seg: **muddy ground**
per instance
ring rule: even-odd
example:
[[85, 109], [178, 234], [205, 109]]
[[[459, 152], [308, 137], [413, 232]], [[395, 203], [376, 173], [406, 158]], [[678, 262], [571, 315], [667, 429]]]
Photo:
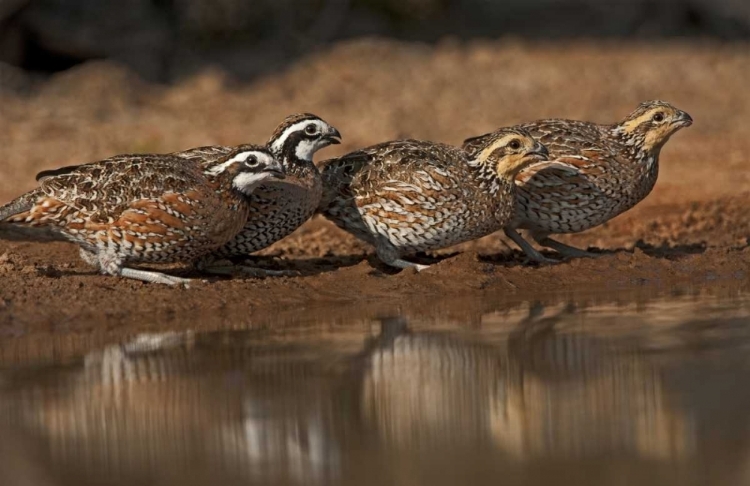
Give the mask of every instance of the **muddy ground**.
[[[219, 72], [210, 71], [170, 87], [147, 84], [116, 64], [93, 62], [54, 76], [29, 97], [0, 94], [0, 201], [4, 202], [33, 187], [38, 170], [90, 161], [125, 152], [167, 152], [200, 145], [262, 142], [287, 113], [314, 111], [341, 130], [345, 143], [319, 153], [319, 160], [370, 144], [403, 136], [455, 143], [502, 125], [544, 117], [565, 117], [610, 122], [624, 115], [643, 99], [663, 98], [692, 114], [696, 124], [674, 136], [663, 151], [660, 178], [654, 191], [641, 205], [603, 226], [561, 240], [602, 253], [601, 257], [542, 267], [526, 264], [520, 251], [498, 234], [439, 253], [442, 260], [424, 273], [394, 272], [373, 261], [369, 248], [321, 219], [314, 219], [285, 240], [262, 252], [254, 262], [266, 267], [297, 269], [302, 275], [293, 278], [197, 280], [189, 289], [169, 288], [95, 274], [78, 259], [77, 248], [70, 244], [0, 241], [0, 336], [98, 330], [119, 331], [246, 326], [279, 321], [312, 308], [336, 309], [339, 303], [382, 304], [412, 311], [442, 311], [439, 303], [466, 295], [513, 299], [583, 290], [664, 289], [670, 285], [746, 279], [750, 263], [748, 203], [750, 199], [750, 98], [746, 84], [750, 76], [750, 45], [686, 44], [524, 44], [512, 42], [445, 43], [434, 46], [359, 40], [315, 55], [285, 71], [242, 86]], [[189, 269], [177, 269], [178, 274], [193, 275]]]

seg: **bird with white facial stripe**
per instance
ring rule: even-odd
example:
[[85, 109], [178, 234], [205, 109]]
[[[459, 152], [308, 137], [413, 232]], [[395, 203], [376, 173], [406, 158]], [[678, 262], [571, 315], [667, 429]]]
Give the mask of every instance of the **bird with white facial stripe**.
[[415, 268], [419, 271], [428, 267], [403, 259], [419, 252], [434, 250], [482, 237], [503, 228], [513, 215], [515, 199], [514, 177], [524, 167], [547, 160], [547, 149], [523, 129], [508, 128], [496, 132], [484, 149], [470, 159], [462, 149], [438, 143], [415, 140], [392, 141], [369, 147], [323, 163], [322, 172], [324, 191], [319, 211], [338, 226], [359, 238], [374, 245], [379, 258], [388, 265], [399, 268]]
[[[249, 206], [249, 215], [244, 227], [233, 239], [205, 259], [204, 266], [207, 270], [217, 273], [231, 273], [238, 271], [254, 276], [289, 275], [295, 272], [277, 271], [233, 264], [226, 259], [241, 258], [267, 247], [292, 233], [313, 215], [320, 201], [322, 190], [321, 176], [312, 159], [317, 151], [330, 145], [340, 143], [341, 136], [338, 130], [317, 116], [309, 113], [290, 115], [275, 129], [266, 146], [285, 167], [287, 177], [283, 181], [275, 180], [265, 182], [247, 198]], [[225, 155], [232, 147], [197, 147], [174, 155], [205, 164], [212, 164], [216, 158]]]
[[191, 263], [224, 245], [241, 231], [249, 213], [247, 198], [259, 186], [267, 181], [284, 178], [284, 167], [265, 147], [253, 145], [239, 146], [208, 164], [199, 164], [171, 154], [118, 155], [101, 161], [42, 172], [36, 177], [41, 186], [0, 208], [0, 227], [17, 227], [33, 237], [34, 231], [52, 232], [79, 245], [81, 257], [105, 274], [170, 285], [187, 284], [189, 280], [154, 271], [132, 268], [130, 264], [147, 263]]

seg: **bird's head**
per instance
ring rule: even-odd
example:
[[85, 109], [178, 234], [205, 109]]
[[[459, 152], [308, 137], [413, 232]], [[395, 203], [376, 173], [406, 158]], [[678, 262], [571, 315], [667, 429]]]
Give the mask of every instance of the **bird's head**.
[[312, 161], [315, 152], [332, 144], [339, 144], [341, 137], [340, 132], [334, 127], [315, 115], [307, 113], [290, 115], [275, 129], [267, 144], [272, 153], [280, 159], [285, 160], [291, 157], [305, 161]]
[[242, 145], [237, 148], [208, 167], [203, 171], [211, 178], [223, 177], [230, 178], [232, 187], [245, 195], [249, 195], [260, 184], [269, 179], [282, 179], [286, 176], [283, 166], [272, 154], [267, 148], [255, 145]]
[[623, 120], [613, 127], [613, 133], [625, 144], [650, 155], [656, 155], [662, 147], [674, 133], [683, 128], [691, 125], [693, 121], [689, 114], [664, 101], [648, 101], [641, 104]]
[[487, 168], [491, 168], [499, 178], [513, 179], [518, 172], [535, 163], [547, 161], [549, 155], [546, 147], [534, 139], [528, 131], [518, 128], [504, 128], [491, 133], [483, 149], [476, 154], [475, 162]]

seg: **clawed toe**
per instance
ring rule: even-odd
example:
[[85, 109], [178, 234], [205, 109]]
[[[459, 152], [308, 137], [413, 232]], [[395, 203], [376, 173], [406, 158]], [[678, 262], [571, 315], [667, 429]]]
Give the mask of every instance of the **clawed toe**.
[[606, 256], [602, 253], [594, 253], [586, 251], [584, 251], [576, 257], [581, 258], [594, 258], [592, 259], [600, 258], [604, 256]]
[[528, 256], [524, 260], [524, 264], [528, 264], [535, 263], [541, 265], [553, 265], [561, 263], [563, 261], [556, 259], [550, 258], [543, 256], [541, 253], [535, 256]]
[[431, 265], [415, 264], [414, 264], [413, 268], [415, 268], [417, 272], [421, 272], [431, 267], [429, 266]]
[[401, 259], [395, 259], [393, 260], [383, 261], [388, 265], [395, 268], [404, 269], [414, 268], [418, 273], [431, 267], [429, 265], [419, 264], [411, 262]]
[[151, 281], [153, 283], [161, 283], [173, 286], [178, 286], [182, 285], [185, 289], [190, 288], [191, 279], [177, 277], [169, 275], [163, 274], [162, 273], [162, 277]]
[[583, 258], [598, 258], [604, 255], [597, 253], [592, 253], [587, 251], [575, 249], [570, 250], [566, 249], [561, 251], [557, 249], [558, 253], [563, 256], [564, 259], [567, 260]]
[[191, 279], [174, 277], [170, 277], [170, 281], [172, 285], [182, 285], [186, 288], [189, 288], [192, 281]]

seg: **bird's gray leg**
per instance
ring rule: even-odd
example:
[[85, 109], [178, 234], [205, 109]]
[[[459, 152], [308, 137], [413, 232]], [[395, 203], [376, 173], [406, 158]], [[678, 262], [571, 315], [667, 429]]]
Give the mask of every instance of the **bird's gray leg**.
[[152, 283], [156, 283], [170, 285], [184, 285], [187, 289], [190, 279], [181, 278], [154, 271], [141, 270], [124, 267], [122, 265], [122, 260], [110, 252], [105, 250], [97, 255], [99, 269], [102, 273], [114, 276], [119, 276]]
[[509, 227], [504, 229], [504, 234], [518, 245], [530, 259], [543, 264], [550, 264], [559, 263], [558, 260], [548, 258], [544, 256], [538, 251], [516, 231], [517, 230]]
[[545, 234], [540, 234], [542, 235], [532, 233], [532, 237], [540, 245], [553, 249], [565, 257], [570, 258], [597, 258], [603, 255], [593, 253], [570, 246], [550, 238]]
[[378, 258], [386, 264], [393, 267], [402, 269], [415, 268], [417, 272], [427, 269], [430, 265], [426, 265], [409, 262], [400, 258], [398, 250], [389, 243], [381, 241], [376, 246], [376, 251]]
[[119, 275], [123, 277], [139, 280], [151, 283], [156, 283], [170, 285], [184, 285], [187, 289], [191, 280], [153, 271], [148, 271], [124, 267], [119, 270]]

